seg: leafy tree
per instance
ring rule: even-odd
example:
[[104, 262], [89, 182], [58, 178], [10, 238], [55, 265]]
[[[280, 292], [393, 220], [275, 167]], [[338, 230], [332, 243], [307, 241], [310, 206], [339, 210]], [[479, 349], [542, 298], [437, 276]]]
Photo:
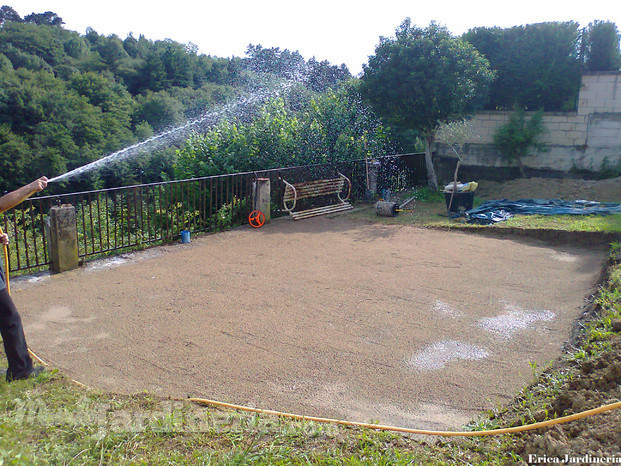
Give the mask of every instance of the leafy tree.
[[115, 35], [110, 35], [109, 37], [100, 39], [95, 49], [99, 54], [102, 60], [107, 66], [110, 69], [115, 70], [121, 60], [129, 57], [123, 46], [123, 42]]
[[269, 73], [282, 78], [289, 79], [301, 80], [312, 90], [318, 92], [324, 92], [351, 78], [351, 74], [345, 65], [335, 66], [324, 60], [319, 62], [313, 57], [307, 63], [298, 51], [292, 52], [286, 49], [281, 51], [280, 48], [265, 48], [260, 45], [250, 44], [247, 49], [245, 63], [249, 70], [260, 73]]
[[62, 18], [55, 13], [50, 11], [43, 13], [33, 13], [28, 15], [24, 17], [23, 22], [28, 23], [39, 25], [58, 26], [62, 26], [63, 22]]
[[330, 89], [334, 89], [341, 83], [352, 78], [351, 74], [345, 65], [336, 66], [332, 65], [326, 60], [319, 62], [313, 57], [307, 63], [307, 67], [304, 80], [307, 86], [312, 90], [316, 92], [324, 92]]
[[28, 183], [24, 173], [30, 154], [30, 148], [26, 142], [20, 137], [11, 132], [9, 125], [3, 123], [0, 127], [0, 192], [10, 191], [16, 185], [22, 185]]
[[409, 18], [398, 27], [394, 38], [381, 38], [374, 55], [370, 57], [368, 64], [364, 65], [360, 90], [376, 112], [390, 124], [403, 129], [416, 129], [425, 139], [425, 156], [430, 189], [439, 189], [432, 158], [431, 149], [439, 124], [461, 119], [482, 106], [489, 86], [494, 76], [486, 59], [477, 52], [471, 44], [451, 36], [447, 29], [434, 23], [424, 29], [413, 27]]
[[491, 86], [487, 109], [512, 109], [515, 104], [531, 109], [542, 108], [547, 111], [574, 110], [581, 80], [581, 69], [579, 47], [580, 32], [578, 23], [572, 22], [555, 22], [534, 24], [503, 29], [497, 27], [491, 28], [475, 28], [463, 35], [462, 39], [470, 43], [489, 60], [491, 68], [497, 72], [497, 78]]
[[22, 19], [18, 13], [10, 6], [5, 5], [0, 8], [0, 26], [4, 25], [5, 22], [22, 22]]
[[286, 49], [281, 51], [279, 47], [273, 48], [265, 48], [260, 45], [255, 45], [251, 44], [247, 47], [246, 54], [248, 58], [246, 61], [249, 69], [255, 72], [270, 73], [283, 78], [294, 79], [304, 73], [305, 69], [305, 63], [304, 59], [297, 51], [291, 52]]
[[134, 103], [126, 89], [114, 80], [111, 74], [103, 74], [91, 72], [86, 72], [73, 77], [70, 83], [71, 88], [75, 90], [78, 94], [87, 98], [92, 105], [100, 107], [105, 112], [113, 111], [119, 107], [123, 107], [123, 113], [132, 114]]
[[15, 47], [10, 43], [0, 45], [0, 50], [5, 57], [9, 59], [9, 60], [13, 69], [23, 68], [35, 71], [44, 70], [52, 73], [53, 69], [46, 61], [39, 56], [24, 52], [21, 50]]
[[329, 91], [312, 99], [308, 108], [304, 113], [303, 123], [301, 127], [301, 152], [306, 163], [312, 163], [331, 162], [341, 160], [350, 160], [367, 156], [372, 157], [379, 157], [389, 151], [390, 144], [384, 129], [379, 120], [368, 105], [364, 103], [354, 83], [349, 83], [344, 85], [336, 91]]
[[167, 76], [165, 67], [159, 55], [156, 51], [152, 50], [147, 54], [142, 68], [139, 72], [140, 78], [138, 81], [137, 89], [134, 90], [135, 93], [147, 91], [147, 90], [155, 92], [163, 90], [167, 87]]
[[[134, 138], [131, 131], [132, 117], [138, 105], [123, 86], [116, 82], [111, 75], [104, 75], [87, 72], [74, 77], [71, 82], [71, 88], [81, 96], [87, 98], [90, 105], [101, 110], [101, 123], [105, 136], [105, 143], [101, 146], [111, 150], [117, 149], [124, 144], [132, 142]], [[100, 145], [103, 141], [98, 141]]]
[[508, 161], [517, 163], [522, 177], [526, 176], [525, 168], [522, 159], [532, 150], [546, 150], [546, 146], [541, 140], [542, 135], [546, 132], [545, 125], [543, 121], [543, 111], [539, 110], [528, 119], [523, 108], [516, 107], [510, 117], [509, 121], [505, 124], [498, 128], [493, 137], [494, 143], [501, 153]]
[[156, 93], [148, 92], [145, 95], [138, 98], [139, 105], [136, 116], [138, 121], [146, 121], [157, 133], [169, 126], [180, 123], [184, 120], [183, 115], [183, 105], [166, 91], [161, 91]]
[[217, 58], [201, 55], [198, 60], [194, 74], [194, 87], [199, 87], [206, 82], [211, 82], [217, 84], [230, 84], [232, 80], [231, 77], [236, 72], [233, 68], [238, 65], [233, 65], [235, 60], [230, 61], [226, 59]]
[[618, 71], [621, 67], [620, 35], [616, 25], [612, 22], [596, 21], [589, 24], [588, 30], [584, 39], [586, 43], [586, 66], [589, 71]]
[[150, 124], [145, 121], [140, 121], [135, 127], [134, 133], [136, 138], [138, 142], [143, 141], [152, 137], [156, 134]]
[[13, 71], [13, 66], [11, 60], [8, 59], [4, 54], [0, 54], [0, 73]]
[[184, 87], [188, 87], [193, 85], [193, 67], [192, 62], [195, 56], [188, 53], [183, 45], [170, 41], [165, 50], [162, 54], [161, 58], [166, 74], [169, 86]]
[[51, 66], [58, 64], [61, 60], [64, 54], [64, 50], [60, 39], [55, 33], [58, 28], [33, 24], [12, 22], [6, 22], [0, 30], [0, 47], [9, 44], [23, 52], [28, 54], [37, 56], [42, 59]]
[[217, 91], [222, 91], [222, 87], [206, 84], [197, 90], [190, 87], [171, 87], [167, 92], [175, 99], [183, 105], [183, 114], [186, 119], [194, 119], [199, 117], [208, 111], [213, 109], [215, 105], [223, 103], [227, 100], [227, 96], [226, 92], [220, 93]]
[[70, 34], [69, 39], [64, 42], [63, 47], [65, 52], [67, 56], [75, 60], [79, 60], [84, 59], [89, 51], [89, 48], [85, 40], [76, 33]]
[[97, 45], [104, 37], [105, 36], [100, 36], [93, 28], [89, 27], [88, 26], [86, 30], [85, 39], [93, 46], [97, 46]]

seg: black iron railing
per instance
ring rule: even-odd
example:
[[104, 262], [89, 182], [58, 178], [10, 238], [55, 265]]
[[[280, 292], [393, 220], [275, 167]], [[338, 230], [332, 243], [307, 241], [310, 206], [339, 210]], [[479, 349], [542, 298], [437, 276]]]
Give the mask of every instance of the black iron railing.
[[[30, 271], [49, 266], [51, 261], [48, 253], [45, 224], [50, 208], [55, 205], [70, 204], [76, 208], [78, 239], [78, 256], [83, 259], [175, 240], [180, 236], [181, 231], [202, 232], [214, 231], [245, 223], [252, 206], [252, 182], [259, 177], [271, 179], [272, 217], [284, 215], [282, 204], [283, 188], [282, 178], [296, 182], [303, 179], [317, 179], [341, 172], [352, 181], [352, 197], [353, 201], [365, 199], [368, 180], [367, 167], [364, 160], [222, 175], [186, 180], [147, 184], [50, 196], [32, 197], [16, 208], [4, 213], [3, 229], [12, 239], [9, 251], [10, 272]], [[420, 184], [425, 178], [424, 165], [420, 154], [381, 157], [377, 186], [395, 189]]]

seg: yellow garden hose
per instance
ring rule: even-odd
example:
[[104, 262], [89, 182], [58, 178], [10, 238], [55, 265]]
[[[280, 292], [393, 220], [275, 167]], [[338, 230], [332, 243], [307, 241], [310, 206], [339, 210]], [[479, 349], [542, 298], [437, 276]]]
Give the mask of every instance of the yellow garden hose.
[[[10, 274], [9, 264], [8, 247], [3, 243], [4, 261], [4, 265], [6, 284], [7, 291], [10, 296], [10, 287], [9, 272]], [[28, 351], [31, 357], [37, 361], [40, 365], [47, 366], [47, 364], [41, 359], [28, 347]], [[0, 236], [4, 232], [0, 226]]]
[[306, 421], [335, 424], [345, 426], [365, 428], [384, 431], [390, 431], [413, 434], [452, 437], [476, 437], [515, 433], [525, 431], [538, 429], [550, 426], [569, 422], [597, 414], [616, 409], [621, 408], [621, 401], [601, 406], [601, 407], [574, 414], [551, 420], [516, 427], [479, 431], [442, 431], [424, 430], [348, 421], [326, 418], [300, 415], [243, 406], [198, 398], [189, 398], [190, 401], [200, 404], [270, 415]]

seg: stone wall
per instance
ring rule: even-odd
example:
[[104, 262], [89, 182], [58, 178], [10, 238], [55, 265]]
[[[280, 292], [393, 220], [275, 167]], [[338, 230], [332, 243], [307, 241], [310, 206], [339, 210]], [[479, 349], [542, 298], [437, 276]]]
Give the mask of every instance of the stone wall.
[[[606, 164], [610, 167], [621, 163], [621, 72], [598, 72], [583, 75], [577, 110], [572, 112], [544, 112], [544, 121], [547, 133], [543, 139], [547, 146], [547, 150], [528, 156], [523, 160], [526, 166], [536, 170], [566, 172], [572, 169], [577, 169], [595, 171], [599, 170]], [[493, 136], [498, 127], [507, 122], [511, 113], [507, 111], [486, 111], [476, 115], [473, 120], [473, 126], [478, 137], [467, 142], [464, 149], [463, 164], [472, 166], [493, 167], [507, 167], [507, 162], [500, 155], [493, 145]], [[452, 153], [446, 145], [440, 142], [435, 145], [435, 152], [442, 159], [450, 157]]]

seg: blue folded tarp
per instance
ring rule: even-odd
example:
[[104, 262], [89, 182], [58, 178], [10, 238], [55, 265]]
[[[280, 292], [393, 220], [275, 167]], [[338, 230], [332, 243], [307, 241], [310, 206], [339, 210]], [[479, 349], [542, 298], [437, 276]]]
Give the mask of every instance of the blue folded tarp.
[[476, 208], [470, 210], [465, 213], [467, 223], [491, 224], [506, 220], [518, 214], [527, 215], [608, 215], [617, 213], [621, 213], [621, 204], [613, 203], [602, 203], [591, 201], [580, 200], [574, 201], [566, 201], [555, 199], [530, 199], [510, 200], [505, 199], [488, 201]]

